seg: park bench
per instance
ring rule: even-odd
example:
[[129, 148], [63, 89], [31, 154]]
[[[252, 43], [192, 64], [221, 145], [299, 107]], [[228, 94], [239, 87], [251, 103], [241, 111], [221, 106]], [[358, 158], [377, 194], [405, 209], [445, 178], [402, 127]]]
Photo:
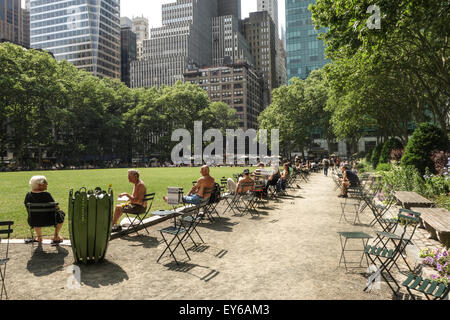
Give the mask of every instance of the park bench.
[[430, 234], [430, 238], [440, 241], [446, 248], [450, 248], [450, 212], [444, 208], [422, 208], [414, 207], [413, 210], [421, 213], [421, 220], [425, 228]]
[[412, 207], [427, 207], [429, 208], [434, 206], [434, 203], [420, 195], [415, 192], [407, 191], [396, 191], [395, 194], [396, 199], [401, 203], [402, 207], [406, 209], [411, 210]]

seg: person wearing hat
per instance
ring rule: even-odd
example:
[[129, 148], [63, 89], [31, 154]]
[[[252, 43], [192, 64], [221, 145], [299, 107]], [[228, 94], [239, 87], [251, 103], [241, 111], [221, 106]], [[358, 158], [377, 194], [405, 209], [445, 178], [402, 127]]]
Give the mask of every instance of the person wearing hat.
[[347, 192], [348, 188], [357, 186], [360, 182], [358, 176], [352, 171], [350, 169], [348, 165], [345, 165], [341, 168], [343, 176], [344, 177], [340, 178], [341, 182], [341, 193], [338, 197], [346, 198], [348, 197]]
[[245, 169], [243, 172], [243, 176], [239, 179], [238, 183], [236, 183], [230, 178], [227, 180], [229, 192], [233, 194], [237, 192], [238, 193], [244, 193], [252, 189], [254, 185], [254, 179], [251, 178], [249, 169]]

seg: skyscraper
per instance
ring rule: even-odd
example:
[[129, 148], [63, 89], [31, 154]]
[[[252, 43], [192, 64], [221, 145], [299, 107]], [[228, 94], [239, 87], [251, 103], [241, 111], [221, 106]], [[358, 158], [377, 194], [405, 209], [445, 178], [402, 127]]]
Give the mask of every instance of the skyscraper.
[[232, 62], [245, 61], [252, 65], [253, 65], [254, 61], [250, 51], [249, 43], [241, 33], [239, 30], [239, 21], [234, 15], [224, 16], [214, 17], [212, 21], [212, 53], [213, 57], [212, 66], [220, 66]]
[[132, 62], [131, 87], [146, 87], [166, 85], [172, 85], [178, 80], [184, 81], [183, 73], [189, 65], [198, 67], [211, 65], [212, 59], [212, 48], [211, 44], [212, 30], [212, 18], [217, 16], [218, 8], [217, 0], [178, 0], [174, 2], [162, 5], [162, 27], [151, 29], [149, 40], [145, 40], [142, 60]]
[[67, 60], [80, 69], [86, 70], [96, 76], [103, 77], [120, 78], [120, 0], [79, 0], [75, 1], [57, 0], [49, 1], [31, 0], [31, 20], [30, 24], [31, 34], [31, 47], [44, 49], [53, 53], [57, 60]]
[[148, 19], [142, 16], [143, 17], [134, 17], [132, 21], [132, 31], [136, 34], [137, 50], [137, 59], [141, 61], [143, 54], [143, 44], [144, 40], [148, 40], [149, 38], [149, 24]]
[[276, 38], [275, 24], [267, 11], [259, 11], [250, 13], [249, 17], [244, 20], [245, 37], [250, 44], [251, 51], [255, 64], [255, 69], [263, 75], [266, 89], [270, 92], [278, 86], [276, 71]]
[[241, 0], [218, 0], [218, 16], [223, 16], [232, 15], [238, 19], [241, 19]]
[[258, 0], [257, 3], [257, 11], [267, 11], [273, 20], [278, 34], [278, 30], [279, 26], [278, 21], [278, 0]]
[[5, 40], [21, 45], [22, 43], [22, 15], [21, 0], [0, 0], [0, 40]]
[[131, 61], [135, 60], [136, 58], [137, 45], [136, 44], [136, 34], [132, 30], [132, 22], [129, 18], [123, 17], [121, 19], [121, 81], [125, 83], [129, 87], [131, 82], [130, 75]]
[[25, 4], [25, 8], [22, 8], [22, 45], [25, 47], [29, 48], [30, 46], [30, 0], [26, 0]]
[[311, 71], [322, 67], [330, 61], [324, 58], [324, 45], [322, 40], [317, 39], [318, 33], [314, 28], [311, 18], [311, 13], [308, 9], [309, 4], [316, 2], [313, 0], [286, 0], [286, 21], [287, 65], [287, 77], [288, 81], [293, 77], [298, 77], [302, 79], [306, 79]]

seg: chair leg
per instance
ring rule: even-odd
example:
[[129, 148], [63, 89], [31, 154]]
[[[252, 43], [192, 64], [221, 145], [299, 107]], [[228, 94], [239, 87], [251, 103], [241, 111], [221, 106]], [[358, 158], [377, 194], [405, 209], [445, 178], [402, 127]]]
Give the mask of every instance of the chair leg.
[[177, 260], [174, 254], [175, 249], [173, 252], [170, 247], [170, 246], [174, 240], [175, 239], [175, 235], [170, 242], [169, 244], [164, 236], [163, 232], [160, 232], [166, 245], [166, 247], [157, 260], [157, 264], [168, 249], [169, 250], [171, 254], [171, 255], [175, 261], [178, 266], [179, 264]]
[[3, 292], [5, 294], [5, 298], [6, 300], [8, 299], [8, 295], [7, 294], [5, 282], [6, 282], [6, 267], [7, 263], [5, 263], [2, 269], [0, 266], [0, 273], [2, 285], [1, 290], [0, 296], [0, 300], [2, 300], [3, 296]]

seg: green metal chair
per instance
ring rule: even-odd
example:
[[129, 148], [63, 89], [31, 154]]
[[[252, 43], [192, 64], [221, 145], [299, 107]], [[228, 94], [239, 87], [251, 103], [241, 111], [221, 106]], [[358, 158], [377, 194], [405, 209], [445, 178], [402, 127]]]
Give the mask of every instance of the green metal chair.
[[[124, 210], [124, 213], [128, 219], [131, 222], [127, 233], [131, 233], [136, 232], [136, 234], [139, 234], [138, 229], [139, 231], [139, 226], [142, 226], [146, 231], [148, 235], [149, 233], [143, 222], [147, 216], [151, 211], [152, 204], [155, 197], [155, 193], [145, 194], [143, 201], [147, 203], [147, 207], [145, 211], [146, 212], [138, 213], [129, 213]], [[129, 215], [135, 215], [134, 219], [132, 220]], [[138, 222], [137, 226], [134, 222]]]
[[[399, 213], [398, 215], [399, 223], [403, 223], [403, 231], [397, 240], [393, 238], [388, 242], [380, 242], [382, 246], [372, 245], [368, 245], [365, 249], [365, 253], [373, 265], [378, 266], [378, 272], [392, 290], [395, 296], [400, 289], [400, 286], [390, 271], [394, 265], [398, 266], [396, 262], [410, 242], [415, 230], [419, 223], [419, 218], [414, 215], [405, 214]], [[385, 271], [393, 281], [397, 288], [395, 290], [384, 273]], [[364, 289], [365, 292], [372, 285], [372, 281], [369, 281]], [[407, 235], [407, 230], [410, 225], [414, 229]]]
[[412, 272], [402, 284], [407, 290], [411, 296], [412, 299], [415, 300], [415, 296], [412, 291], [413, 290], [421, 293], [425, 295], [428, 300], [441, 300], [445, 299], [448, 295], [450, 291], [450, 284], [439, 283], [436, 281], [428, 279], [424, 279], [420, 276], [415, 275]]
[[38, 241], [34, 239], [34, 228], [49, 227], [56, 227], [57, 223], [56, 215], [58, 210], [58, 202], [50, 202], [48, 203], [27, 203], [26, 206], [28, 215], [28, 219], [27, 221], [30, 227], [31, 238], [26, 240], [25, 239], [25, 243], [31, 243], [33, 244]]
[[0, 224], [0, 244], [2, 241], [2, 236], [6, 234], [6, 248], [3, 255], [3, 250], [0, 251], [0, 277], [2, 283], [0, 293], [0, 300], [2, 300], [4, 294], [6, 299], [8, 299], [5, 282], [6, 280], [6, 267], [9, 260], [9, 244], [10, 236], [13, 231], [14, 230], [10, 227], [15, 223], [11, 221], [2, 221]]

